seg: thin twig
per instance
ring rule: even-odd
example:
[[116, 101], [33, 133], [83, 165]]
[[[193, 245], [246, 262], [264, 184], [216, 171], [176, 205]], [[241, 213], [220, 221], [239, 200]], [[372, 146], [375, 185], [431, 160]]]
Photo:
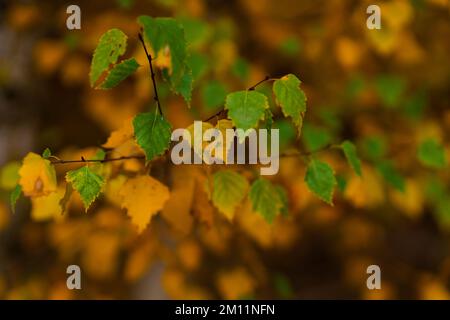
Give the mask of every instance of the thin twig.
[[156, 83], [155, 74], [153, 68], [152, 61], [153, 59], [151, 55], [148, 51], [141, 33], [139, 33], [138, 37], [145, 51], [150, 68], [151, 76], [152, 81], [154, 90], [155, 97], [154, 98], [157, 103], [157, 105], [160, 115], [164, 115], [163, 114], [158, 94]]
[[137, 156], [125, 156], [114, 158], [109, 158], [101, 160], [102, 159], [85, 159], [82, 156], [80, 160], [64, 160], [54, 157], [52, 157], [56, 159], [51, 161], [52, 164], [60, 164], [81, 163], [101, 163], [119, 161], [134, 159], [145, 159], [145, 156], [139, 156], [135, 155]]
[[257, 86], [271, 79], [271, 77], [270, 76], [266, 76], [266, 77], [258, 82], [254, 85], [247, 89], [248, 91], [252, 91], [256, 89]]
[[313, 151], [298, 152], [281, 154], [280, 157], [305, 157], [310, 156], [317, 153], [328, 150], [337, 146], [334, 144], [328, 144], [323, 147], [317, 150]]

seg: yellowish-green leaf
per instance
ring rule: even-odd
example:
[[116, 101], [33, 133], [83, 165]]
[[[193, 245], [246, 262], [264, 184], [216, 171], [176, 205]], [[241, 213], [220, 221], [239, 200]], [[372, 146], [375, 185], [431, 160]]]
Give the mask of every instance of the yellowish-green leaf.
[[291, 117], [298, 130], [298, 134], [299, 136], [301, 131], [303, 120], [303, 114], [306, 110], [306, 96], [300, 88], [301, 81], [293, 74], [289, 74], [279, 79], [274, 82], [273, 89], [276, 99], [277, 103], [281, 108], [285, 117]]
[[87, 211], [94, 200], [98, 197], [105, 182], [103, 178], [99, 175], [94, 172], [87, 166], [80, 167], [81, 168], [67, 172], [66, 177], [66, 181], [72, 185], [72, 186], [80, 195], [86, 210]]
[[115, 64], [118, 60], [118, 58], [124, 54], [126, 50], [127, 42], [127, 37], [121, 30], [117, 29], [111, 29], [102, 35], [96, 48], [93, 57], [91, 64], [90, 77], [90, 81], [91, 87], [95, 86], [97, 82], [104, 72], [108, 70], [111, 64]]
[[119, 194], [122, 198], [122, 207], [127, 209], [127, 213], [131, 218], [132, 223], [137, 226], [139, 232], [142, 232], [155, 214], [164, 207], [164, 205], [170, 196], [168, 188], [157, 180], [149, 176], [140, 176], [130, 179], [125, 182], [120, 191]]
[[249, 185], [247, 180], [242, 176], [236, 172], [229, 170], [222, 170], [217, 172], [213, 176], [213, 180], [212, 203], [230, 220], [232, 220], [234, 216], [236, 208], [244, 198], [248, 190]]

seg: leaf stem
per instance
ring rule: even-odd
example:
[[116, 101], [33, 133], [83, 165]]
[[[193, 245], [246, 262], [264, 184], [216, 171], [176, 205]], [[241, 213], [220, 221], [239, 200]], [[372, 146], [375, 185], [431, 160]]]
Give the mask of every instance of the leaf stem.
[[152, 62], [153, 59], [151, 55], [148, 51], [143, 38], [142, 33], [139, 33], [138, 36], [141, 43], [145, 51], [145, 52], [150, 68], [151, 77], [155, 96], [154, 99], [157, 103], [157, 105], [160, 115], [163, 116], [161, 105], [158, 94], [156, 83], [155, 75], [153, 67]]

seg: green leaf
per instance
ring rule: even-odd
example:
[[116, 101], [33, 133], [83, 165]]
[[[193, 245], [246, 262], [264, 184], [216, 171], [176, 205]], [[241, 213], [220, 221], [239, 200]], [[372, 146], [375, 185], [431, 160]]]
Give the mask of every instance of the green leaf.
[[46, 148], [42, 154], [42, 156], [44, 159], [48, 159], [52, 154], [50, 149], [48, 148]]
[[201, 53], [196, 52], [192, 52], [188, 57], [187, 60], [187, 64], [191, 70], [192, 72], [193, 80], [196, 81], [203, 77], [208, 69], [208, 60], [207, 56]]
[[295, 141], [296, 135], [296, 130], [295, 126], [291, 122], [286, 119], [282, 118], [282, 119], [278, 120], [274, 123], [273, 127], [279, 130], [279, 137], [280, 149], [282, 149], [288, 146]]
[[417, 156], [420, 162], [425, 166], [436, 169], [441, 169], [447, 166], [447, 161], [444, 147], [435, 140], [433, 139], [427, 139], [421, 143], [418, 149]]
[[91, 64], [90, 77], [90, 81], [91, 87], [94, 87], [96, 83], [104, 72], [108, 70], [111, 64], [115, 64], [120, 56], [121, 56], [125, 53], [127, 44], [127, 37], [121, 30], [117, 29], [112, 29], [103, 34], [99, 41], [99, 43], [95, 50]]
[[125, 60], [114, 66], [112, 70], [108, 74], [104, 82], [100, 86], [101, 89], [110, 89], [114, 87], [129, 76], [135, 72], [140, 65], [137, 62], [134, 58], [130, 58], [132, 59]]
[[326, 163], [322, 162], [318, 160], [311, 160], [307, 168], [305, 176], [305, 181], [309, 189], [314, 193], [321, 199], [326, 202], [333, 205], [332, 199], [333, 197], [334, 188], [337, 183], [335, 178], [333, 169]]
[[377, 92], [382, 101], [385, 106], [390, 107], [396, 107], [400, 101], [406, 86], [405, 81], [401, 78], [397, 76], [393, 75], [380, 75], [376, 80], [375, 84]]
[[218, 81], [213, 81], [206, 83], [202, 88], [202, 98], [206, 108], [210, 109], [214, 109], [223, 105], [224, 104], [227, 92], [225, 85]]
[[362, 176], [361, 163], [361, 162], [357, 154], [355, 145], [351, 142], [347, 140], [341, 144], [341, 147], [348, 162], [350, 166], [355, 172], [358, 176]]
[[271, 224], [276, 216], [280, 213], [285, 206], [279, 190], [268, 180], [260, 178], [254, 181], [250, 189], [249, 196], [252, 203], [253, 210], [261, 215], [267, 222]]
[[22, 187], [18, 184], [17, 184], [12, 192], [11, 191], [10, 198], [10, 203], [12, 212], [15, 213], [16, 204], [22, 193]]
[[249, 69], [250, 69], [248, 62], [241, 58], [238, 58], [235, 62], [232, 67], [232, 73], [238, 78], [243, 81], [245, 81], [248, 79], [250, 71]]
[[187, 84], [190, 74], [190, 79], [192, 79], [192, 75], [190, 70], [186, 70], [188, 54], [187, 53], [187, 46], [183, 28], [174, 18], [154, 18], [147, 16], [139, 16], [138, 21], [143, 27], [145, 37], [150, 43], [155, 54], [156, 54], [168, 46], [170, 52], [172, 71], [169, 77], [172, 87], [177, 93], [181, 93], [185, 98], [191, 94], [185, 94], [189, 87]]
[[137, 144], [144, 150], [147, 161], [151, 161], [157, 156], [161, 155], [169, 148], [171, 139], [171, 124], [165, 120], [163, 116], [155, 112], [150, 112], [148, 113], [142, 113], [137, 115], [133, 120], [134, 132]]
[[95, 173], [87, 166], [80, 167], [81, 168], [67, 172], [66, 177], [66, 181], [72, 185], [72, 186], [80, 195], [85, 207], [86, 212], [94, 200], [98, 197], [105, 182], [103, 178], [99, 175]]
[[289, 280], [287, 277], [281, 274], [276, 274], [274, 277], [274, 284], [276, 291], [278, 295], [281, 299], [292, 299], [294, 295], [294, 292]]
[[297, 38], [293, 37], [290, 37], [286, 39], [280, 44], [280, 51], [285, 54], [290, 56], [294, 56], [299, 54], [301, 49], [301, 45]]
[[256, 127], [259, 121], [264, 119], [265, 110], [269, 108], [267, 97], [263, 94], [258, 92], [245, 90], [247, 91], [240, 91], [228, 94], [226, 98], [225, 109], [228, 110], [228, 115], [233, 122], [236, 128], [246, 130]]
[[192, 72], [187, 66], [186, 68], [182, 78], [180, 82], [174, 83], [172, 88], [175, 93], [181, 95], [189, 106], [190, 106], [190, 102], [192, 97], [193, 84], [194, 80], [192, 73]]
[[373, 161], [377, 161], [385, 156], [387, 148], [385, 139], [379, 136], [372, 136], [365, 138], [362, 143], [362, 148], [364, 153], [369, 159]]
[[302, 135], [302, 139], [308, 151], [313, 152], [325, 147], [326, 146], [331, 143], [332, 137], [328, 130], [324, 128], [311, 125], [312, 124], [305, 124]]
[[249, 186], [247, 179], [235, 172], [230, 170], [223, 170], [216, 172], [213, 176], [213, 181], [212, 202], [230, 221], [234, 216], [236, 208], [244, 198], [248, 190]]
[[390, 161], [385, 160], [377, 164], [377, 168], [380, 174], [382, 175], [386, 182], [394, 188], [402, 192], [406, 191], [405, 190], [405, 183], [404, 179], [392, 164]]
[[301, 81], [293, 74], [290, 74], [279, 79], [274, 82], [273, 89], [276, 99], [278, 106], [279, 104], [285, 117], [291, 117], [298, 130], [298, 135], [300, 135], [302, 127], [303, 119], [303, 114], [306, 110], [306, 96], [300, 88]]

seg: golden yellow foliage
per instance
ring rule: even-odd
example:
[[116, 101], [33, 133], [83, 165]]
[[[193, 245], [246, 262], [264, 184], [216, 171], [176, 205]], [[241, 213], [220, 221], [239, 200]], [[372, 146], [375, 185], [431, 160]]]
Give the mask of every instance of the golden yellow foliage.
[[55, 219], [59, 220], [63, 218], [62, 208], [60, 204], [61, 199], [64, 197], [65, 189], [60, 187], [58, 190], [45, 196], [35, 197], [31, 198], [32, 204], [31, 216], [34, 221], [43, 221], [51, 219]]
[[49, 160], [44, 159], [40, 156], [34, 153], [28, 153], [26, 157], [24, 158], [22, 166], [19, 171], [20, 178], [19, 183], [22, 187], [22, 190], [25, 195], [31, 197], [45, 196], [56, 191], [57, 187], [56, 174], [54, 169]]
[[216, 285], [223, 299], [240, 299], [252, 294], [255, 288], [255, 282], [251, 275], [242, 267], [238, 267], [232, 270], [224, 271], [220, 272], [217, 277], [217, 281]]
[[122, 207], [127, 209], [127, 213], [131, 218], [132, 223], [137, 226], [138, 232], [142, 232], [155, 214], [162, 209], [164, 205], [169, 198], [169, 192], [168, 188], [157, 180], [149, 176], [136, 176], [138, 177], [132, 178], [125, 182], [119, 193], [122, 198]]

